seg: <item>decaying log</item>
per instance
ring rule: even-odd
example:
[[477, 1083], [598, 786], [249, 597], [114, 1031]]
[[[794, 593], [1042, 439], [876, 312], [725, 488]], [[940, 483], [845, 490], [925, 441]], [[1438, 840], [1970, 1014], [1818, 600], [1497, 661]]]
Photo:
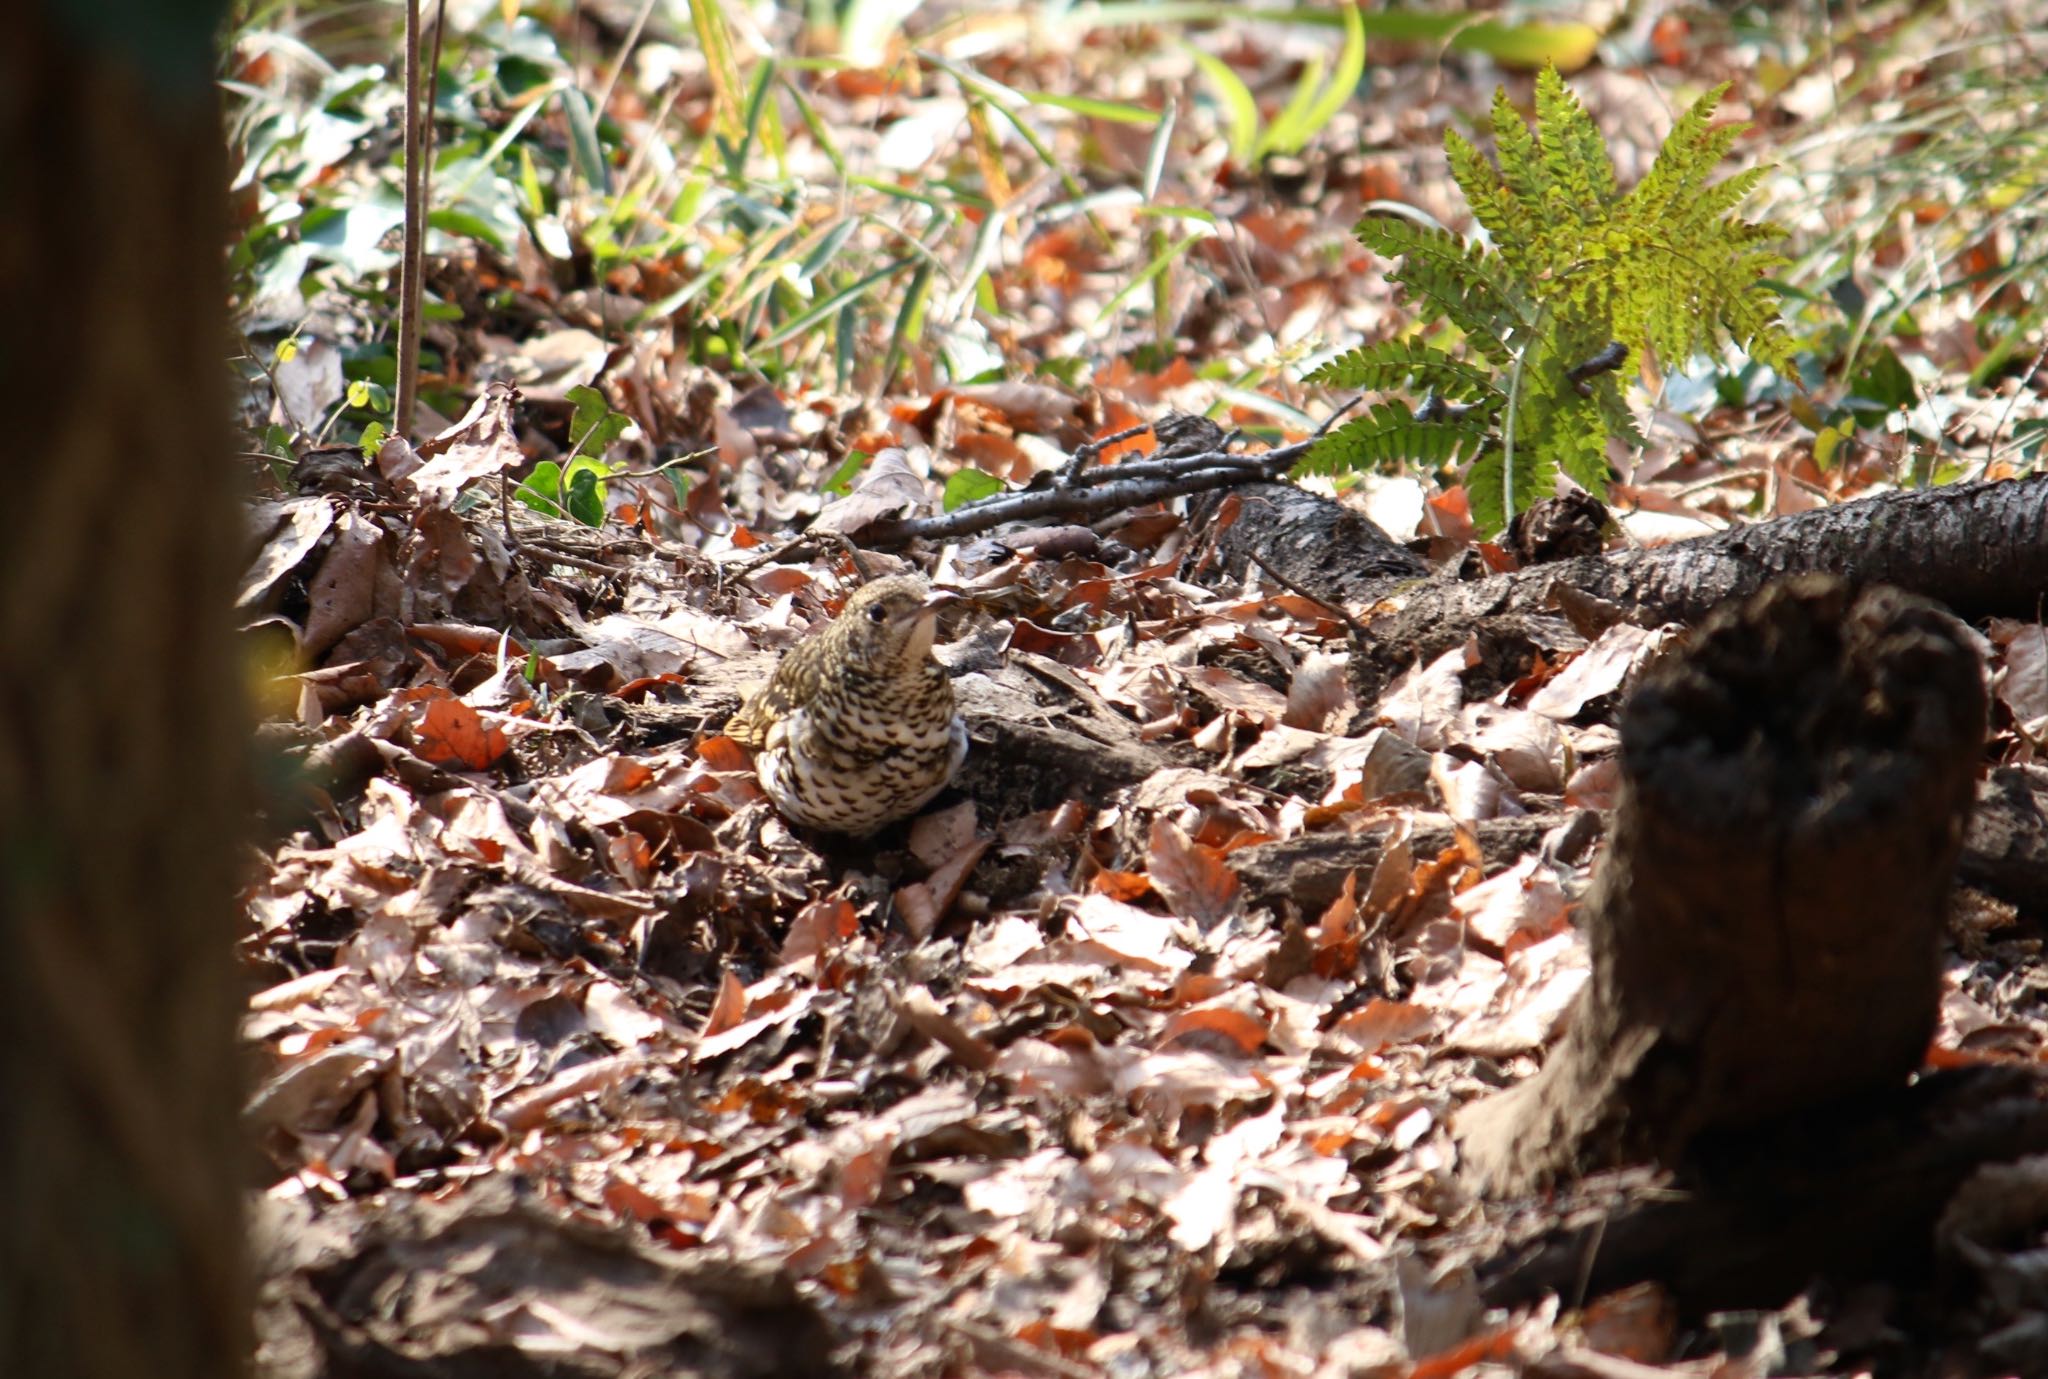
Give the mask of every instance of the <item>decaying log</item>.
[[2048, 584], [2048, 476], [1876, 496], [1666, 546], [1567, 561], [1473, 582], [1432, 582], [1401, 594], [1398, 611], [1376, 623], [1353, 667], [1362, 691], [1370, 691], [1417, 658], [1430, 659], [1500, 619], [1531, 616], [1554, 606], [1557, 585], [1622, 606], [1643, 622], [1694, 622], [1728, 601], [1754, 593], [1776, 578], [1809, 572], [1839, 575], [1857, 585], [1887, 584], [1941, 603], [1965, 620], [1992, 614], [2034, 615]]
[[[1204, 495], [1190, 504], [1189, 523], [1196, 531], [1214, 531], [1213, 546], [1198, 542], [1187, 575], [1216, 582], [1241, 583], [1254, 557], [1285, 579], [1325, 597], [1356, 606], [1373, 603], [1393, 587], [1427, 577], [1430, 566], [1363, 515], [1289, 482], [1246, 484], [1219, 494]], [[1234, 502], [1236, 515], [1228, 524], [1215, 525], [1223, 504]]]
[[1786, 575], [1830, 572], [1860, 585], [1885, 583], [1942, 603], [1964, 619], [1993, 614], [2033, 616], [2048, 587], [2048, 476], [1875, 496], [1648, 550], [1631, 550], [1567, 560], [1479, 580], [1429, 579], [1415, 556], [1348, 508], [1284, 483], [1253, 484], [1234, 490], [1241, 501], [1234, 520], [1217, 533], [1209, 578], [1241, 580], [1250, 552], [1256, 552], [1282, 576], [1353, 605], [1382, 604], [1368, 636], [1361, 639], [1351, 665], [1361, 698], [1370, 701], [1391, 677], [1418, 659], [1427, 661], [1472, 637], [1513, 636], [1522, 620], [1555, 609], [1559, 585], [1613, 604], [1646, 623], [1696, 621], [1711, 610]]
[[1886, 588], [1857, 593], [1841, 580], [1805, 576], [1710, 617], [1693, 644], [1652, 671], [1623, 714], [1622, 789], [1606, 851], [1581, 914], [1595, 969], [1564, 1038], [1535, 1077], [1465, 1110], [1457, 1126], [1469, 1180], [1489, 1194], [1519, 1194], [1604, 1165], [1634, 1161], [1678, 1165], [1699, 1135], [1807, 1110], [1817, 1101], [1899, 1086], [1920, 1063], [1934, 1026], [1939, 987], [1938, 942], [1987, 713], [1977, 657], [1965, 630], [1937, 607]]

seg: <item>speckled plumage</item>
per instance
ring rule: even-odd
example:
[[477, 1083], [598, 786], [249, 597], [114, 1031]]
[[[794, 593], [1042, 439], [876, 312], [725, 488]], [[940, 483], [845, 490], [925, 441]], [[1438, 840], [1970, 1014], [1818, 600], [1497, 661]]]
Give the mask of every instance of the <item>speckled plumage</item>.
[[769, 682], [752, 695], [725, 731], [755, 753], [760, 783], [783, 814], [797, 824], [858, 836], [915, 813], [947, 784], [967, 752], [967, 731], [955, 708], [950, 678], [931, 656], [937, 609], [921, 579], [905, 576], [877, 580], [859, 589], [827, 629], [785, 654]]

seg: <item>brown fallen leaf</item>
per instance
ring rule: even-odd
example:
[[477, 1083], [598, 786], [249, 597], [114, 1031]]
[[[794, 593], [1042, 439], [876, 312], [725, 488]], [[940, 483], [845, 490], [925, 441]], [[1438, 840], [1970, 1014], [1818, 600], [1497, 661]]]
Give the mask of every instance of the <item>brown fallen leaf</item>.
[[1239, 878], [1224, 861], [1220, 850], [1196, 844], [1179, 825], [1164, 816], [1153, 823], [1146, 862], [1152, 885], [1175, 913], [1208, 929], [1230, 912], [1239, 890]]
[[490, 383], [459, 422], [417, 448], [428, 462], [406, 479], [428, 505], [450, 508], [463, 487], [478, 478], [501, 473], [521, 462], [512, 413], [520, 392], [510, 383]]

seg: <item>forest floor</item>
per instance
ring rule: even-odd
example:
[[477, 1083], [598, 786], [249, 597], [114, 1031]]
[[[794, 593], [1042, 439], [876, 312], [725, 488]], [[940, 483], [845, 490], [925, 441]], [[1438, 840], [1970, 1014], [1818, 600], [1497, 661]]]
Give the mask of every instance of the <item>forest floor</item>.
[[[1371, 204], [1398, 200], [1467, 230], [1442, 135], [1482, 132], [1496, 85], [1526, 107], [1533, 78], [1486, 45], [1536, 42], [1599, 122], [1626, 187], [1692, 98], [1730, 80], [1721, 117], [1752, 122], [1729, 167], [1771, 163], [1755, 206], [1786, 229], [1798, 380], [1733, 357], [1629, 374], [1649, 443], [1613, 455], [1614, 544], [1651, 545], [1898, 489], [2033, 474], [2047, 434], [2041, 32], [2028, 6], [1861, 6], [1837, 14], [1650, 5], [1614, 25], [1368, 30], [1357, 92], [1318, 101], [1347, 70], [1331, 16], [1145, 3], [996, 13], [933, 5], [902, 24], [850, 5], [836, 39], [793, 9], [747, 13], [457, 2], [439, 85], [422, 445], [390, 444], [398, 133], [389, 15], [321, 5], [253, 21], [228, 43], [253, 554], [240, 604], [277, 784], [247, 888], [251, 1126], [264, 1151], [264, 1374], [1340, 1376], [1969, 1373], [1999, 1303], [1933, 1308], [1885, 1281], [1818, 1286], [1771, 1312], [1686, 1316], [1658, 1286], [1489, 1309], [1474, 1271], [1532, 1224], [1461, 1186], [1451, 1127], [1459, 1108], [1539, 1067], [1590, 972], [1573, 920], [1617, 781], [1616, 706], [1678, 629], [1623, 625], [1557, 646], [1511, 686], [1470, 693], [1462, 651], [1425, 663], [1361, 703], [1347, 672], [1354, 609], [1213, 568], [1216, 525], [1156, 503], [1055, 532], [999, 530], [859, 557], [869, 572], [915, 567], [968, 596], [941, 639], [974, 740], [962, 775], [922, 816], [857, 844], [791, 829], [720, 726], [778, 655], [827, 621], [861, 577], [841, 535], [1008, 492], [1101, 438], [1177, 413], [1209, 414], [1256, 445], [1302, 439], [1342, 401], [1298, 380], [1334, 352], [1399, 334], [1413, 313], [1349, 230]], [[1956, 908], [1931, 1067], [2048, 1057], [2040, 917], [1968, 892]], [[1307, 481], [1447, 567], [1481, 548], [1457, 472], [1416, 468]], [[2031, 764], [2048, 724], [2048, 637], [2037, 622], [1982, 625], [1995, 706], [1985, 764]], [[1305, 906], [1270, 849], [1315, 834], [1374, 837], [1378, 857]], [[1143, 431], [1098, 456], [1111, 465], [1151, 450]]]

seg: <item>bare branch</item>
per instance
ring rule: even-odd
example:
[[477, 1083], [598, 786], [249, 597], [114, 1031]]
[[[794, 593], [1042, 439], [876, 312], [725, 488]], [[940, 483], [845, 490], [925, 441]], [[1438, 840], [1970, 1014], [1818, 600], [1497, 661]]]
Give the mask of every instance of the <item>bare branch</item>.
[[[1169, 498], [1277, 477], [1305, 455], [1313, 442], [1305, 441], [1248, 456], [1221, 451], [1174, 460], [1116, 467], [1107, 480], [1079, 488], [1051, 488], [994, 496], [941, 515], [876, 522], [857, 534], [870, 547], [899, 546], [918, 539], [944, 539], [983, 532], [1004, 523], [1054, 517], [1089, 518]], [[1124, 471], [1144, 467], [1148, 476], [1126, 477]]]

